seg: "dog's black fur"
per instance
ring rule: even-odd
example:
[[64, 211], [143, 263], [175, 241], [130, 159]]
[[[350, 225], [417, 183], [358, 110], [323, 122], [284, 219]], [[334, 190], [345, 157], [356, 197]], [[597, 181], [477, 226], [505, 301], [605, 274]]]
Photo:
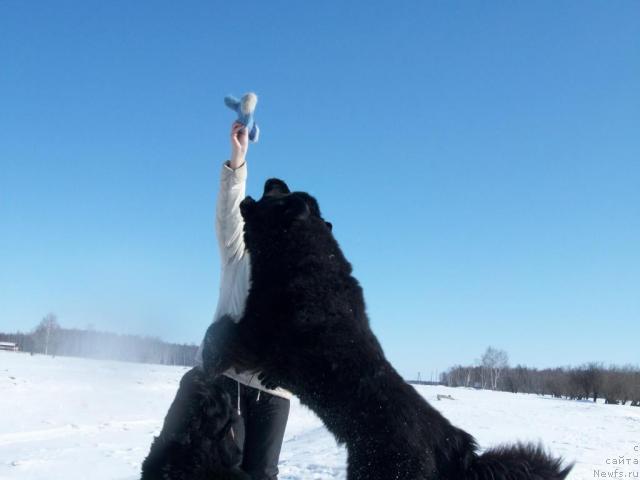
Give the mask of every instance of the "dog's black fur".
[[476, 442], [467, 432], [455, 427], [405, 382], [387, 360], [379, 343], [369, 326], [362, 291], [331, 232], [331, 227], [321, 216], [317, 201], [305, 192], [290, 192], [284, 181], [273, 179], [266, 182], [263, 197], [257, 202], [248, 196], [240, 205], [245, 224], [244, 238], [251, 260], [251, 286], [243, 317], [238, 324], [226, 316], [211, 326], [205, 339], [204, 367], [207, 374], [214, 375], [233, 365], [240, 369], [263, 371], [265, 383], [286, 387], [317, 413], [338, 441], [348, 446], [348, 480], [443, 480], [559, 480], [565, 478], [570, 469], [538, 447], [531, 445], [519, 445], [494, 449], [478, 455]]
[[237, 413], [232, 407], [229, 396], [214, 380], [206, 377], [201, 369], [195, 368], [184, 374], [175, 398], [168, 412], [160, 435], [154, 439], [150, 451], [142, 466], [142, 480], [250, 480], [249, 476], [240, 471], [238, 467], [241, 460], [240, 450], [233, 438], [232, 427], [238, 419]]

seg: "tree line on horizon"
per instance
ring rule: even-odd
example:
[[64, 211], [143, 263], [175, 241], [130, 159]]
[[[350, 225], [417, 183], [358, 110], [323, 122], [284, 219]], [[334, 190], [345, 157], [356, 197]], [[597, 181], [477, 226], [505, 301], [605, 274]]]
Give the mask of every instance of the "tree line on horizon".
[[[519, 393], [528, 393], [577, 400], [596, 400], [601, 397], [608, 404], [629, 405], [640, 407], [640, 369], [636, 366], [608, 366], [593, 362], [574, 367], [563, 367], [539, 369], [520, 365], [510, 368], [507, 352], [489, 346], [475, 365], [455, 365], [440, 375], [440, 384], [455, 387], [467, 387]], [[198, 347], [193, 344], [170, 343], [154, 337], [98, 331], [90, 327], [85, 329], [61, 327], [55, 315], [47, 314], [32, 332], [0, 333], [0, 342], [11, 342], [16, 344], [20, 351], [37, 354], [66, 356], [191, 367], [195, 365], [195, 357]]]
[[591, 400], [595, 402], [599, 398], [604, 399], [606, 404], [640, 406], [640, 368], [631, 365], [606, 367], [601, 363], [593, 362], [574, 367], [563, 367], [540, 369], [520, 365], [509, 367], [507, 352], [489, 346], [482, 357], [473, 365], [456, 365], [440, 376], [441, 384], [453, 387], [468, 387], [520, 393], [528, 393], [577, 400]]
[[75, 328], [64, 328], [59, 324], [55, 315], [47, 314], [32, 332], [20, 332], [10, 333], [0, 332], [0, 341], [16, 343], [20, 351], [36, 354], [67, 356], [144, 363], [152, 363], [168, 365], [189, 366], [195, 366], [195, 357], [198, 347], [192, 344], [170, 343], [154, 337], [98, 331], [92, 328], [81, 329]]

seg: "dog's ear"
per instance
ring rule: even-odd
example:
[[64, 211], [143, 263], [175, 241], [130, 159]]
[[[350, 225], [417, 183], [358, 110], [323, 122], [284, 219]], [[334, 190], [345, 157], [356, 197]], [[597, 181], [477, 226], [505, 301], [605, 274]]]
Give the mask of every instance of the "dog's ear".
[[240, 210], [242, 217], [246, 220], [250, 218], [255, 209], [256, 204], [255, 199], [254, 201], [252, 197], [248, 196], [240, 203]]
[[288, 194], [291, 192], [287, 185], [284, 181], [276, 178], [271, 178], [266, 181], [264, 188], [263, 196], [278, 196]]

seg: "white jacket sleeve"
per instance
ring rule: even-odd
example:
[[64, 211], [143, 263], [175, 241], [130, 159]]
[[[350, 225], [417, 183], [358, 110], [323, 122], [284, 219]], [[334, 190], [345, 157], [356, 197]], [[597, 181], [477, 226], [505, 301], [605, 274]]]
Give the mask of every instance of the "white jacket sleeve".
[[[245, 196], [247, 171], [246, 164], [234, 170], [230, 168], [227, 161], [222, 168], [216, 207], [216, 231], [220, 253], [221, 264], [220, 283], [219, 293], [217, 306], [213, 321], [217, 321], [222, 315], [231, 315], [235, 321], [239, 321], [243, 312], [249, 288], [250, 274], [249, 256], [246, 251], [243, 237], [244, 221], [241, 215], [239, 205]], [[196, 365], [202, 365], [202, 343], [196, 355]]]
[[229, 167], [226, 161], [222, 168], [220, 185], [216, 207], [216, 230], [223, 269], [227, 264], [238, 260], [245, 255], [245, 247], [243, 234], [244, 222], [240, 212], [239, 205], [245, 197], [247, 172], [246, 163], [234, 170]]

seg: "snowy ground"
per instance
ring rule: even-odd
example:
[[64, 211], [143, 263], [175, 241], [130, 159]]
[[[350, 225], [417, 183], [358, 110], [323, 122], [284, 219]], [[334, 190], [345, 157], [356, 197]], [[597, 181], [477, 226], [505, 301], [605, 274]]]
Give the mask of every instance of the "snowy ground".
[[[137, 478], [141, 462], [147, 453], [153, 435], [158, 433], [167, 408], [173, 397], [185, 368], [67, 358], [33, 357], [20, 353], [0, 352], [0, 479], [133, 480]], [[612, 475], [616, 466], [606, 459], [640, 458], [640, 408], [606, 405], [504, 393], [439, 387], [418, 387], [419, 392], [454, 423], [472, 433], [484, 447], [515, 440], [541, 440], [554, 452], [576, 462], [572, 480], [595, 478], [594, 469]], [[311, 412], [294, 401], [281, 458], [281, 480], [305, 480], [344, 479], [346, 455]], [[618, 469], [628, 476], [615, 478], [640, 478], [640, 467], [631, 465]], [[452, 395], [456, 401], [436, 400], [437, 393]]]

